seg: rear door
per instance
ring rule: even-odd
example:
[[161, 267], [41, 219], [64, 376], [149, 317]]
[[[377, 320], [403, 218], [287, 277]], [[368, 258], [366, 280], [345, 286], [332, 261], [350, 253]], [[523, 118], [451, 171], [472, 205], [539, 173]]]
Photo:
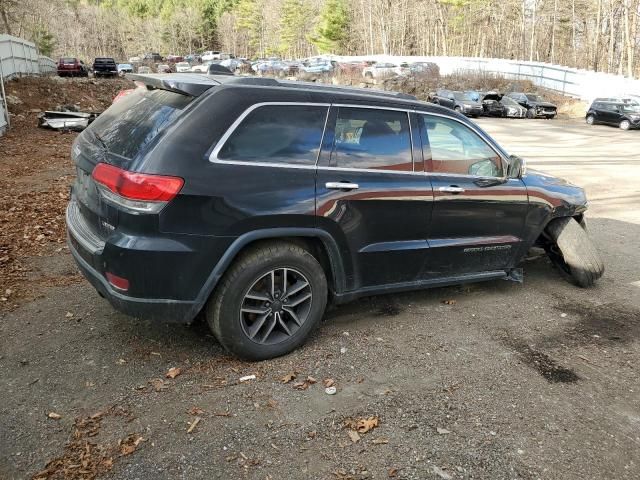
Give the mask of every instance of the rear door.
[[498, 152], [481, 136], [480, 131], [454, 118], [433, 114], [418, 114], [426, 166], [434, 190], [434, 205], [428, 238], [430, 249], [427, 275], [432, 278], [456, 276], [462, 274], [499, 270], [511, 266], [521, 244], [525, 220], [528, 209], [528, 197], [526, 188], [521, 179], [505, 179], [506, 163]]
[[327, 127], [317, 174], [317, 212], [319, 226], [333, 234], [355, 267], [353, 277], [347, 279], [347, 283], [355, 288], [365, 288], [420, 279], [428, 245], [426, 238], [431, 212], [433, 195], [431, 187], [424, 173], [416, 126], [410, 123], [415, 120], [409, 110], [351, 105], [333, 106]]

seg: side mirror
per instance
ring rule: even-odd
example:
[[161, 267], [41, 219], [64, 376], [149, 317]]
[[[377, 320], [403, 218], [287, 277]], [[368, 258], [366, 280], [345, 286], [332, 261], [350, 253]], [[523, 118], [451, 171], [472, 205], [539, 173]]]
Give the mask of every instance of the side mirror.
[[507, 178], [521, 178], [526, 172], [526, 161], [520, 157], [511, 154], [507, 174]]

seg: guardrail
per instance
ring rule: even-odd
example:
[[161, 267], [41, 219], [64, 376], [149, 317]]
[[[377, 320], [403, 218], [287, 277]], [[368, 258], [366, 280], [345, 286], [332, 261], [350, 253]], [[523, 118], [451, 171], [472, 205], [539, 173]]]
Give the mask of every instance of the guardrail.
[[585, 100], [591, 100], [596, 97], [609, 96], [618, 96], [624, 94], [640, 94], [640, 80], [612, 74], [603, 73], [540, 62], [535, 62], [489, 58], [430, 56], [405, 56], [369, 55], [367, 56], [330, 56], [331, 59], [342, 61], [371, 61], [396, 63], [407, 62], [432, 62], [438, 65], [441, 73], [446, 75], [458, 72], [468, 72], [492, 74], [516, 80], [530, 80], [534, 85], [542, 87]]
[[0, 93], [2, 97], [0, 103], [0, 134], [4, 131], [10, 122], [7, 110], [6, 96], [4, 89], [4, 80], [17, 76], [49, 74], [56, 71], [56, 66], [54, 61], [50, 58], [38, 55], [37, 49], [34, 43], [13, 36], [2, 34], [0, 37]]

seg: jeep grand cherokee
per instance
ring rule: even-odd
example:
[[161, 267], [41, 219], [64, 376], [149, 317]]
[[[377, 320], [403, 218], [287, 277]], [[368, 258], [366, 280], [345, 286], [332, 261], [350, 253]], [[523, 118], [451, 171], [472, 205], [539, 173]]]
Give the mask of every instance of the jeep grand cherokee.
[[581, 286], [590, 286], [603, 272], [603, 264], [583, 227], [587, 202], [582, 189], [556, 178], [525, 170], [523, 159], [508, 155], [492, 138], [461, 114], [400, 94], [255, 78], [185, 74], [128, 75], [142, 85], [108, 109], [75, 140], [71, 153], [78, 171], [67, 213], [70, 250], [84, 275], [116, 309], [140, 317], [189, 322], [202, 310], [219, 343], [238, 356], [254, 360], [282, 355], [301, 345], [320, 321], [328, 301], [343, 302], [360, 296], [494, 279], [521, 280], [520, 262], [533, 244], [543, 245], [563, 272]]

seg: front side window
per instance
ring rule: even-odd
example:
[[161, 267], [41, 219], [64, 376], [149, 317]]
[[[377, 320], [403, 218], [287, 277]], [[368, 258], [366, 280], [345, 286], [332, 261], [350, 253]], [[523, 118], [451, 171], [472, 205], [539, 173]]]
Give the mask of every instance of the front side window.
[[361, 108], [339, 107], [335, 131], [335, 143], [331, 159], [331, 166], [350, 168], [377, 169], [399, 171], [413, 171], [409, 122], [407, 112], [369, 108]]
[[315, 165], [322, 138], [328, 107], [305, 105], [265, 105], [257, 108], [251, 112], [233, 132], [217, 154], [217, 158], [224, 160], [249, 161], [275, 163], [311, 165]]
[[426, 158], [431, 158], [431, 170], [435, 173], [458, 174], [488, 177], [503, 177], [503, 165], [500, 157], [485, 141], [469, 128], [461, 123], [447, 118], [426, 115], [422, 115], [424, 126], [422, 135]]

